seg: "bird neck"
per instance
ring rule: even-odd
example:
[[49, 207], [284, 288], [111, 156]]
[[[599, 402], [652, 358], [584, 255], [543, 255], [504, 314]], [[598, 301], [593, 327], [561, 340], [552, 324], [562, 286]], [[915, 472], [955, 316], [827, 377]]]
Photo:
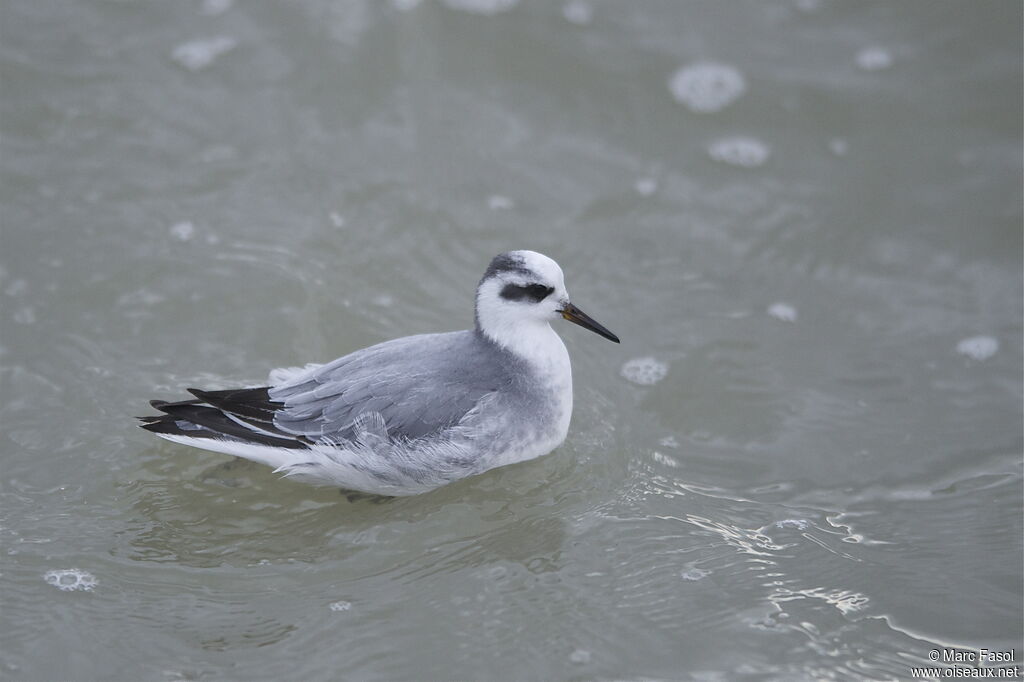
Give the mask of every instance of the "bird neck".
[[561, 373], [569, 370], [568, 352], [562, 340], [546, 321], [518, 319], [513, 326], [510, 320], [506, 325], [493, 319], [487, 326], [477, 325], [476, 331], [490, 342], [495, 344], [517, 357], [525, 361], [534, 368], [543, 372]]

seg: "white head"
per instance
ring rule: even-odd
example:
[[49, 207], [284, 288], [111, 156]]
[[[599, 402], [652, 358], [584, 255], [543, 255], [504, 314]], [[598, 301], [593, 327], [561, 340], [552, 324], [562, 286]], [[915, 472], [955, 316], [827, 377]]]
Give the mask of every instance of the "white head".
[[562, 270], [554, 260], [535, 251], [519, 250], [500, 254], [492, 260], [477, 288], [476, 305], [476, 326], [483, 334], [500, 345], [513, 348], [517, 339], [528, 338], [538, 332], [550, 331], [549, 322], [563, 318], [585, 327], [615, 342], [620, 342], [616, 336], [574, 306], [570, 301], [564, 282]]

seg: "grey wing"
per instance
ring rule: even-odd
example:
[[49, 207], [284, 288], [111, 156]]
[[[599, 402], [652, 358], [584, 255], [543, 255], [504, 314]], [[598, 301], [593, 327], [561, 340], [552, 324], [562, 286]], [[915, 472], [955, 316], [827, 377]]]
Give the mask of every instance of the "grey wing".
[[285, 405], [275, 413], [274, 425], [283, 431], [312, 438], [354, 438], [359, 416], [379, 412], [390, 437], [418, 438], [457, 424], [484, 396], [500, 389], [508, 380], [498, 364], [488, 362], [474, 342], [471, 331], [401, 338], [365, 349], [292, 377], [288, 383], [271, 388], [270, 397]]

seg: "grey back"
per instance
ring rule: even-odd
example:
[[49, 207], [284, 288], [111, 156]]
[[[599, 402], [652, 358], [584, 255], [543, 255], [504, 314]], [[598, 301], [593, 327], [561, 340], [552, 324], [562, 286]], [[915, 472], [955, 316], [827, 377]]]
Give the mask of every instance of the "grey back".
[[352, 439], [355, 434], [355, 422], [360, 415], [379, 412], [391, 438], [417, 439], [454, 425], [487, 394], [508, 389], [515, 382], [517, 359], [474, 330], [404, 337], [366, 348], [295, 376], [288, 382], [270, 389], [270, 397], [286, 406], [275, 414], [274, 424], [283, 431], [316, 439], [324, 437]]

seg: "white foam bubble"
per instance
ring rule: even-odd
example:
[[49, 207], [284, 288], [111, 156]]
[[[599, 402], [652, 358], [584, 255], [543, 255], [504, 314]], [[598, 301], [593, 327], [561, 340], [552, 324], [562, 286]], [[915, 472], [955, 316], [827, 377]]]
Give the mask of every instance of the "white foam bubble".
[[658, 443], [664, 447], [675, 448], [679, 448], [679, 443], [675, 436], [670, 435], [663, 438]]
[[347, 611], [351, 609], [352, 605], [349, 601], [340, 601], [334, 602], [329, 605], [330, 610], [337, 612]]
[[790, 304], [782, 302], [777, 302], [769, 306], [766, 311], [768, 315], [778, 320], [786, 322], [795, 322], [798, 318], [798, 312], [796, 308]]
[[593, 9], [591, 5], [584, 0], [571, 0], [563, 6], [563, 15], [568, 22], [578, 25], [586, 25], [591, 23], [593, 15]]
[[672, 468], [679, 468], [679, 462], [673, 457], [669, 456], [655, 450], [652, 454], [652, 459], [662, 465]]
[[569, 658], [572, 663], [579, 664], [585, 664], [590, 662], [592, 658], [592, 655], [590, 651], [583, 649], [576, 649], [570, 654]]
[[190, 71], [196, 72], [206, 69], [219, 57], [237, 46], [237, 40], [229, 36], [219, 36], [209, 39], [192, 41], [178, 46], [174, 49], [171, 56], [173, 60]]
[[796, 0], [795, 5], [798, 10], [805, 12], [813, 12], [818, 10], [821, 8], [822, 0]]
[[332, 225], [336, 228], [343, 228], [346, 223], [345, 218], [339, 213], [333, 211], [329, 213], [329, 219]]
[[634, 185], [635, 191], [642, 196], [651, 196], [658, 190], [658, 182], [654, 178], [648, 177], [642, 177], [637, 179]]
[[511, 198], [501, 195], [494, 194], [488, 197], [488, 207], [492, 210], [510, 210], [515, 207], [515, 203]]
[[999, 343], [997, 339], [991, 336], [979, 335], [961, 340], [956, 347], [957, 352], [974, 360], [983, 361], [993, 356], [999, 349]]
[[444, 4], [452, 9], [462, 11], [483, 15], [493, 15], [508, 11], [518, 3], [518, 0], [443, 0]]
[[651, 357], [638, 357], [630, 360], [623, 364], [621, 371], [621, 375], [628, 380], [639, 385], [653, 385], [662, 380], [668, 374], [668, 364]]
[[785, 519], [774, 522], [774, 526], [781, 529], [790, 528], [798, 530], [807, 530], [810, 526], [810, 522], [804, 519]]
[[183, 242], [191, 240], [195, 235], [196, 230], [194, 224], [190, 221], [181, 221], [171, 226], [169, 229], [171, 236]]
[[200, 9], [200, 13], [207, 16], [218, 16], [230, 10], [233, 5], [233, 0], [203, 0]]
[[51, 570], [42, 575], [47, 583], [63, 591], [91, 591], [98, 583], [95, 577], [91, 574], [76, 568], [71, 569]]
[[164, 296], [145, 287], [120, 295], [115, 304], [120, 307], [149, 307], [166, 300]]
[[680, 577], [685, 580], [690, 581], [698, 581], [711, 574], [711, 572], [705, 569], [694, 567], [692, 567], [680, 572]]
[[231, 145], [215, 144], [203, 149], [200, 155], [201, 160], [205, 163], [216, 163], [229, 161], [237, 157], [239, 151]]
[[27, 292], [29, 287], [27, 281], [23, 279], [17, 279], [13, 281], [5, 288], [4, 293], [8, 296], [14, 297], [23, 295]]
[[746, 83], [744, 77], [737, 69], [729, 65], [713, 62], [699, 62], [681, 68], [674, 73], [669, 82], [669, 88], [675, 99], [696, 113], [712, 113], [720, 111], [732, 103], [746, 91]]
[[34, 308], [31, 306], [25, 306], [16, 311], [13, 316], [14, 321], [20, 324], [30, 325], [35, 323], [37, 319]]
[[837, 156], [844, 156], [848, 153], [849, 147], [848, 142], [842, 138], [834, 138], [829, 141], [828, 145], [831, 152]]
[[890, 52], [883, 48], [876, 46], [871, 46], [861, 49], [856, 56], [856, 63], [859, 68], [866, 71], [876, 71], [888, 69], [893, 65], [893, 58]]
[[755, 138], [737, 136], [719, 139], [711, 143], [708, 148], [708, 154], [713, 160], [732, 165], [747, 168], [754, 168], [763, 165], [769, 157], [770, 151], [768, 146]]

